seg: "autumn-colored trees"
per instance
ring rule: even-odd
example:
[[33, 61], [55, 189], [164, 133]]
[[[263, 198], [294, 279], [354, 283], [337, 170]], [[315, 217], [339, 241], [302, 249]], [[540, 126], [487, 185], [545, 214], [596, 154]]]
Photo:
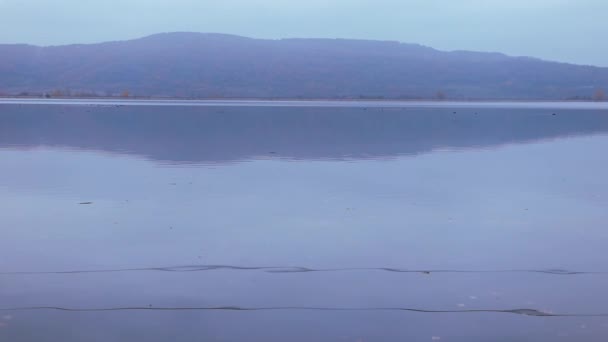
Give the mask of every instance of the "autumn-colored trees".
[[594, 93], [592, 99], [595, 101], [605, 101], [606, 99], [606, 95], [604, 90], [602, 89], [597, 89]]

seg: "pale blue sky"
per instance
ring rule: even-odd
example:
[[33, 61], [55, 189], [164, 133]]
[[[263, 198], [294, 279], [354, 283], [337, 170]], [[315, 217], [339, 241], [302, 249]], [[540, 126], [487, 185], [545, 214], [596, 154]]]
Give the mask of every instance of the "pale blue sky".
[[608, 0], [308, 0], [302, 1], [282, 0], [11, 0], [0, 0], [0, 43], [26, 43], [42, 45], [52, 45], [72, 43], [86, 43], [135, 38], [159, 32], [180, 31], [219, 32], [262, 38], [316, 37], [376, 39], [418, 43], [444, 50], [459, 50], [497, 51], [513, 55], [525, 55], [560, 61], [608, 66]]

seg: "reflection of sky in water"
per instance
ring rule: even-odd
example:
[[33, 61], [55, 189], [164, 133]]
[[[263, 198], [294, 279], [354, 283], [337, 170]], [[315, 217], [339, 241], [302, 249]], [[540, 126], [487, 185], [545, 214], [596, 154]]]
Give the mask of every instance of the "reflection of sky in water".
[[[122, 126], [114, 142], [106, 134], [87, 140], [83, 131], [81, 141], [66, 139], [53, 123], [33, 129], [37, 121], [19, 121], [11, 114], [20, 112], [15, 109], [9, 115], [1, 113], [2, 132], [18, 131], [22, 134], [0, 138], [0, 208], [0, 272], [112, 269], [207, 264], [250, 266], [299, 266], [315, 268], [388, 267], [424, 270], [537, 270], [608, 271], [605, 252], [608, 193], [608, 161], [603, 156], [608, 145], [607, 120], [598, 113], [585, 113], [578, 125], [555, 125], [543, 130], [544, 112], [531, 112], [543, 118], [533, 127], [522, 115], [504, 128], [487, 126], [494, 134], [460, 135], [440, 113], [430, 112], [429, 138], [402, 138], [389, 127], [371, 129], [379, 135], [366, 135], [367, 157], [341, 158], [344, 153], [358, 154], [357, 138], [373, 113], [357, 116], [347, 127], [324, 126], [322, 132], [336, 132], [333, 145], [326, 134], [306, 152], [306, 145], [271, 145], [272, 139], [236, 142], [211, 159], [181, 141], [197, 135], [168, 134], [160, 138], [165, 144], [142, 145], [150, 137], [117, 116], [105, 129], [109, 132]], [[401, 307], [440, 310], [494, 309], [503, 310], [527, 308], [559, 313], [608, 313], [603, 300], [608, 274], [561, 275], [537, 273], [399, 273], [375, 270], [287, 273], [226, 269], [196, 272], [134, 272], [38, 275], [0, 275], [0, 308], [32, 306], [99, 307], [149, 306], [160, 307], [221, 306], [266, 307], [278, 306], [319, 307]], [[43, 341], [219, 340], [236, 341], [432, 340], [433, 335], [447, 341], [507, 341], [527, 339], [538, 341], [602, 340], [608, 333], [608, 318], [570, 317], [534, 317], [495, 313], [431, 314], [400, 312], [320, 312], [316, 311], [200, 312], [111, 312], [74, 313], [38, 311], [0, 313], [0, 340]], [[79, 123], [87, 126], [104, 118], [82, 112]], [[269, 121], [262, 132], [291, 126], [283, 122]], [[395, 115], [405, 132], [412, 123], [401, 120], [408, 112]], [[170, 161], [166, 153], [184, 151], [182, 159]], [[193, 116], [178, 116], [181, 131]], [[251, 139], [257, 130], [239, 131]], [[319, 133], [313, 123], [305, 128]]]

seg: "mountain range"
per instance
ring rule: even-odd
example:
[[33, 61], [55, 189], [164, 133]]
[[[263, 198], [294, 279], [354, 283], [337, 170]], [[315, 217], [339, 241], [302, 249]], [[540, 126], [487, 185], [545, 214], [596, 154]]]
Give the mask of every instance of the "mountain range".
[[89, 96], [134, 96], [200, 98], [245, 98], [426, 99], [590, 99], [601, 100], [605, 98], [604, 89], [608, 90], [608, 68], [552, 62], [528, 57], [513, 57], [498, 53], [459, 51], [442, 51], [420, 45], [388, 41], [333, 39], [257, 39], [221, 34], [197, 33], [164, 33], [133, 40], [102, 43], [43, 47], [30, 45], [8, 44], [0, 45], [0, 95]]

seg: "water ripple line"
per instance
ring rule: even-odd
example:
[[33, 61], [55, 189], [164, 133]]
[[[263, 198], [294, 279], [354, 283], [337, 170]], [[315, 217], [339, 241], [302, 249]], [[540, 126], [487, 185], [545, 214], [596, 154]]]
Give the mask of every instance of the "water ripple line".
[[317, 307], [295, 306], [259, 307], [224, 306], [202, 307], [162, 307], [146, 306], [95, 308], [76, 308], [53, 306], [33, 306], [31, 307], [22, 307], [0, 308], [0, 312], [33, 311], [52, 311], [75, 312], [104, 312], [127, 311], [245, 311], [319, 311], [352, 312], [407, 312], [437, 314], [459, 314], [482, 313], [500, 313], [539, 317], [608, 317], [608, 314], [603, 313], [593, 314], [569, 313], [564, 314], [547, 312], [534, 309], [478, 309], [456, 310], [436, 310], [401, 307], [362, 307], [358, 308], [340, 307]]
[[0, 272], [0, 276], [37, 275], [66, 274], [108, 273], [131, 272], [175, 272], [179, 273], [223, 270], [238, 271], [263, 271], [269, 273], [297, 273], [330, 272], [367, 271], [377, 271], [399, 273], [417, 273], [421, 274], [444, 273], [536, 273], [555, 275], [595, 275], [608, 274], [608, 272], [602, 271], [575, 271], [560, 269], [519, 269], [485, 270], [447, 269], [414, 269], [383, 267], [360, 267], [338, 268], [313, 268], [297, 266], [245, 266], [223, 265], [184, 265], [180, 266], [158, 267], [132, 268], [110, 269], [67, 270], [63, 271], [26, 271]]

